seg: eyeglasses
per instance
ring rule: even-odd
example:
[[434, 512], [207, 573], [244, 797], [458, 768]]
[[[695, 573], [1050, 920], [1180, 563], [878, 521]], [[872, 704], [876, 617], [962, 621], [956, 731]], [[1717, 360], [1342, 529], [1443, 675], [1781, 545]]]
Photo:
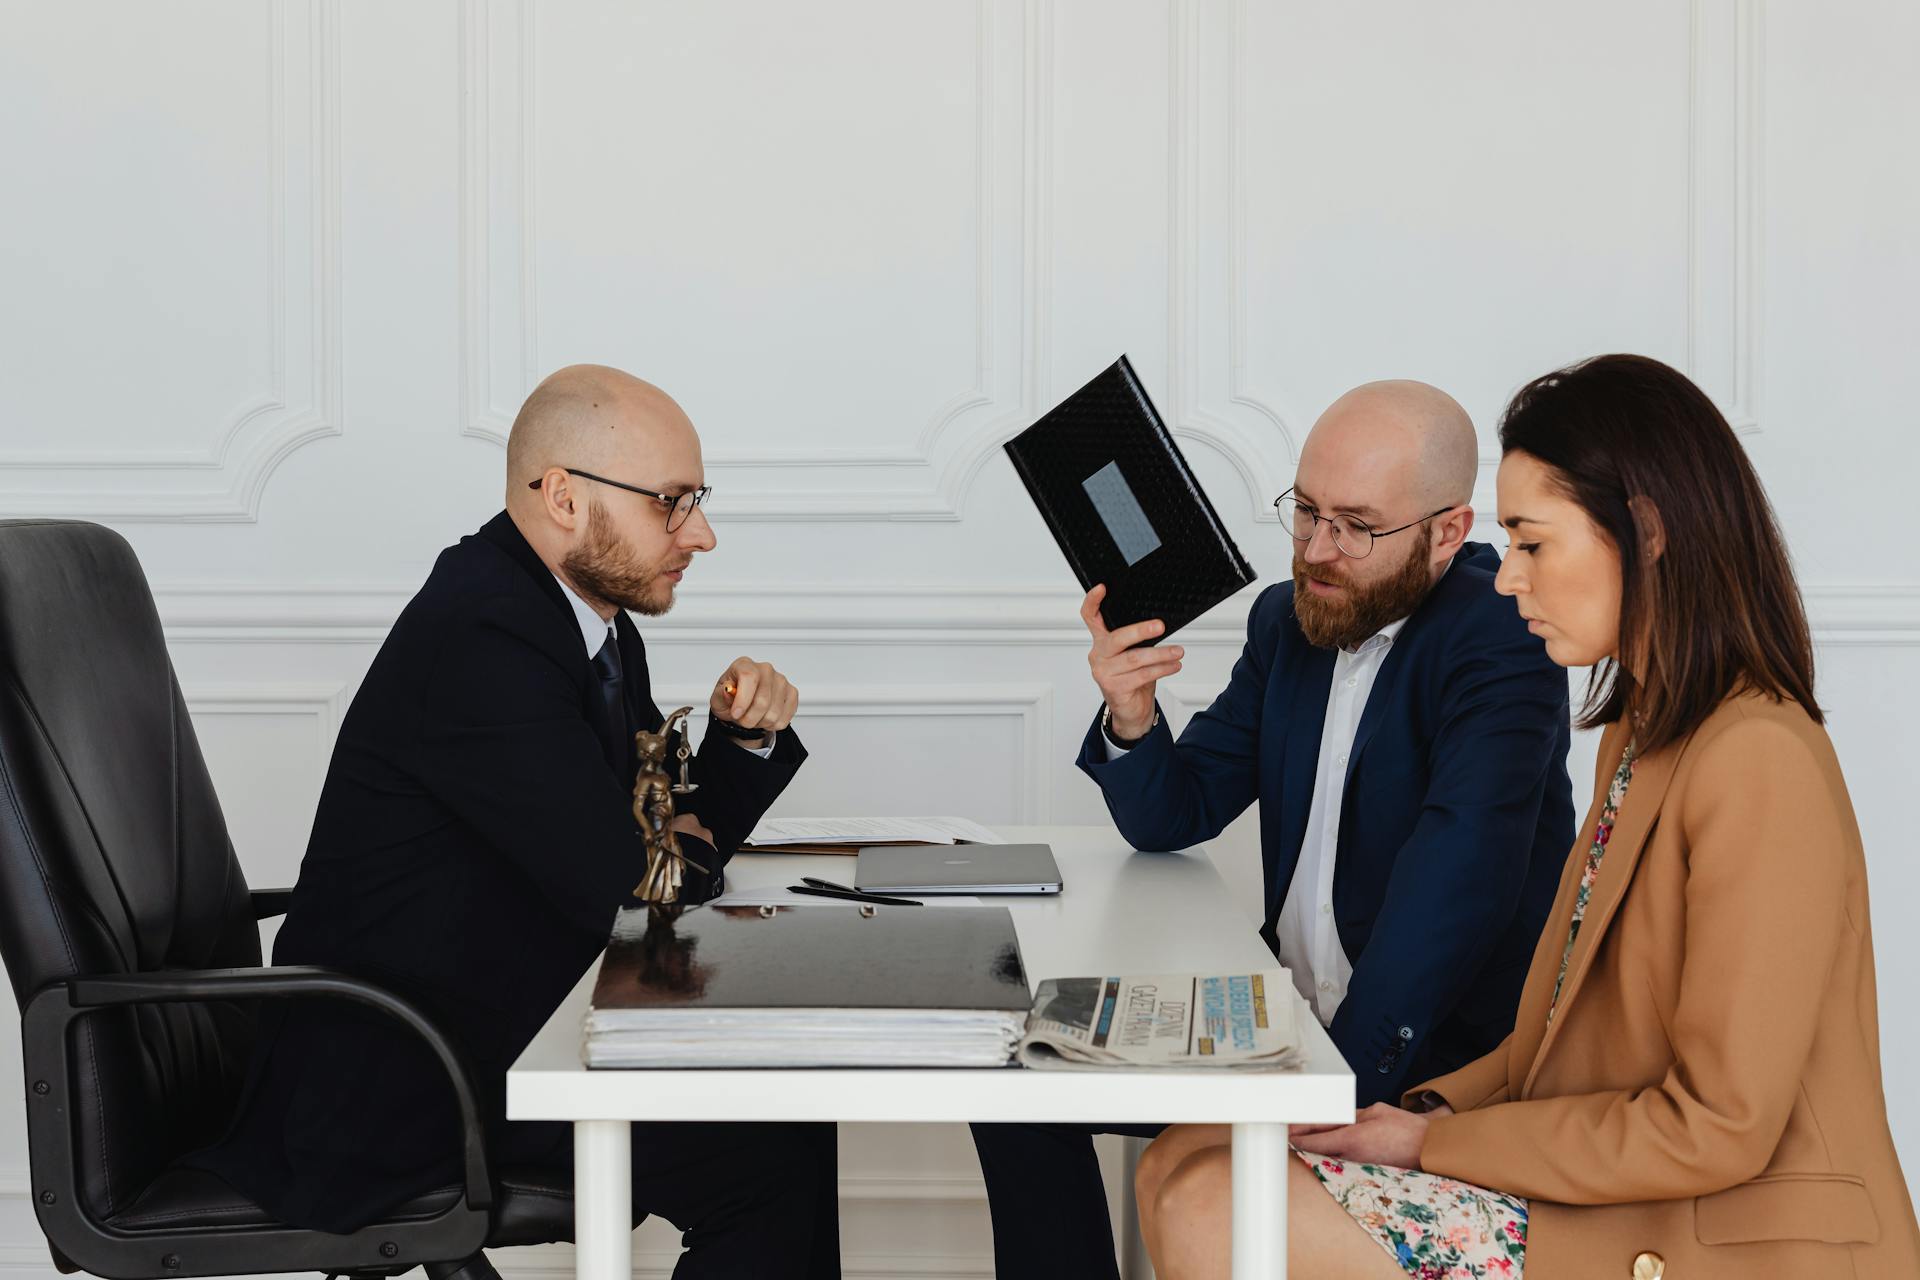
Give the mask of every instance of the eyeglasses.
[[[588, 472], [571, 468], [561, 468], [569, 475], [587, 479], [655, 499], [666, 507], [666, 531], [672, 533], [683, 525], [693, 509], [705, 502], [711, 492], [711, 486], [706, 485], [677, 495], [659, 492], [607, 478]], [[531, 481], [528, 487], [537, 491], [542, 485], [543, 477]]]
[[1375, 540], [1410, 529], [1452, 509], [1442, 508], [1408, 524], [1384, 531], [1375, 531], [1367, 523], [1349, 515], [1322, 516], [1318, 510], [1293, 497], [1291, 488], [1273, 501], [1275, 507], [1294, 540], [1303, 543], [1311, 542], [1319, 522], [1330, 524], [1336, 547], [1350, 558], [1364, 558], [1370, 553]]

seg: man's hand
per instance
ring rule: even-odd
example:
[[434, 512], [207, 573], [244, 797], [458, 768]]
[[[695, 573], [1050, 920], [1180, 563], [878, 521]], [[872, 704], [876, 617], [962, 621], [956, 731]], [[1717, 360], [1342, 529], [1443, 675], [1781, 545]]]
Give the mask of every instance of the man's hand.
[[1430, 1115], [1413, 1113], [1383, 1102], [1374, 1104], [1360, 1112], [1352, 1125], [1290, 1125], [1289, 1140], [1300, 1150], [1314, 1154], [1416, 1170], [1421, 1169], [1420, 1159]]
[[1108, 707], [1112, 736], [1126, 740], [1144, 737], [1151, 727], [1157, 680], [1179, 673], [1184, 652], [1181, 646], [1131, 648], [1134, 644], [1164, 633], [1165, 624], [1156, 618], [1109, 632], [1098, 610], [1106, 595], [1106, 587], [1100, 583], [1088, 593], [1079, 612], [1094, 641], [1087, 660]]
[[[771, 733], [788, 727], [797, 709], [799, 695], [794, 686], [771, 665], [743, 656], [735, 660], [717, 681], [710, 699], [709, 709], [712, 716], [749, 728], [759, 728]], [[758, 744], [750, 740], [736, 739], [748, 747], [765, 744], [763, 737]]]

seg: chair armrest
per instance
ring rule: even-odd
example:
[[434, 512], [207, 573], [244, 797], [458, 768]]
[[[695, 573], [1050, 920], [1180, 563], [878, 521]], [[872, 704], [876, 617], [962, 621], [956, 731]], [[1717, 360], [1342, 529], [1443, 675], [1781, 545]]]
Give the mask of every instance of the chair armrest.
[[[141, 1004], [320, 997], [338, 999], [374, 1008], [406, 1026], [432, 1049], [451, 1081], [462, 1123], [466, 1205], [475, 1210], [491, 1210], [493, 1200], [477, 1091], [466, 1057], [431, 1020], [411, 1002], [374, 983], [337, 970], [312, 965], [152, 972], [75, 978], [42, 989], [29, 1002], [22, 1018], [23, 1057], [36, 1095], [44, 1084], [64, 1096], [69, 1082], [67, 1030], [72, 1021], [96, 1009]], [[32, 1126], [32, 1136], [71, 1148], [73, 1134], [69, 1126]], [[60, 1159], [68, 1175], [66, 1192], [74, 1194], [72, 1151], [63, 1149]], [[43, 1108], [30, 1105], [30, 1121]]]
[[256, 922], [286, 914], [291, 904], [293, 893], [292, 888], [276, 888], [250, 891], [251, 904]]

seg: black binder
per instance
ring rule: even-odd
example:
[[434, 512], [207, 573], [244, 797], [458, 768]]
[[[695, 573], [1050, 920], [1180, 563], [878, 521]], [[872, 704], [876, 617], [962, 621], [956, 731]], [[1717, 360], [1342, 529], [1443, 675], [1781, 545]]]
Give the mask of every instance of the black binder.
[[620, 910], [592, 996], [582, 1054], [588, 1067], [1001, 1066], [1008, 1062], [1031, 1008], [1031, 995], [1010, 913], [1005, 908], [707, 905], [694, 907], [672, 922], [652, 919], [645, 908]]
[[1026, 1013], [1032, 999], [1010, 913], [1004, 908], [942, 908], [930, 910], [829, 905], [780, 907], [710, 905], [687, 910], [668, 930], [668, 948], [683, 952], [685, 964], [659, 963], [658, 925], [649, 943], [649, 914], [644, 908], [620, 910], [590, 1004], [597, 1011], [637, 1008], [1005, 1010]]
[[1124, 355], [1006, 445], [1007, 453], [1084, 590], [1104, 582], [1108, 588], [1100, 613], [1109, 630], [1154, 617], [1165, 621], [1168, 636], [1255, 580], [1255, 574], [1227, 532]]

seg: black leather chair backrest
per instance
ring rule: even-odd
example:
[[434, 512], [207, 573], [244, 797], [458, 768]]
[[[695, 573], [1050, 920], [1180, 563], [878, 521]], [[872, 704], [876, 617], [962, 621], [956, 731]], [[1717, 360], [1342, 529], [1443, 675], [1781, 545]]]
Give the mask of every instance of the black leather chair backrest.
[[[260, 964], [260, 945], [246, 886], [167, 654], [151, 592], [129, 544], [109, 529], [79, 521], [0, 521], [0, 953], [19, 1004], [48, 985], [74, 976]], [[82, 1192], [99, 1218], [125, 1207], [171, 1159], [218, 1138], [237, 1098], [252, 1040], [251, 1015], [237, 1005], [163, 1004], [91, 1013], [76, 1024], [75, 1056], [83, 1076], [72, 1085]]]

